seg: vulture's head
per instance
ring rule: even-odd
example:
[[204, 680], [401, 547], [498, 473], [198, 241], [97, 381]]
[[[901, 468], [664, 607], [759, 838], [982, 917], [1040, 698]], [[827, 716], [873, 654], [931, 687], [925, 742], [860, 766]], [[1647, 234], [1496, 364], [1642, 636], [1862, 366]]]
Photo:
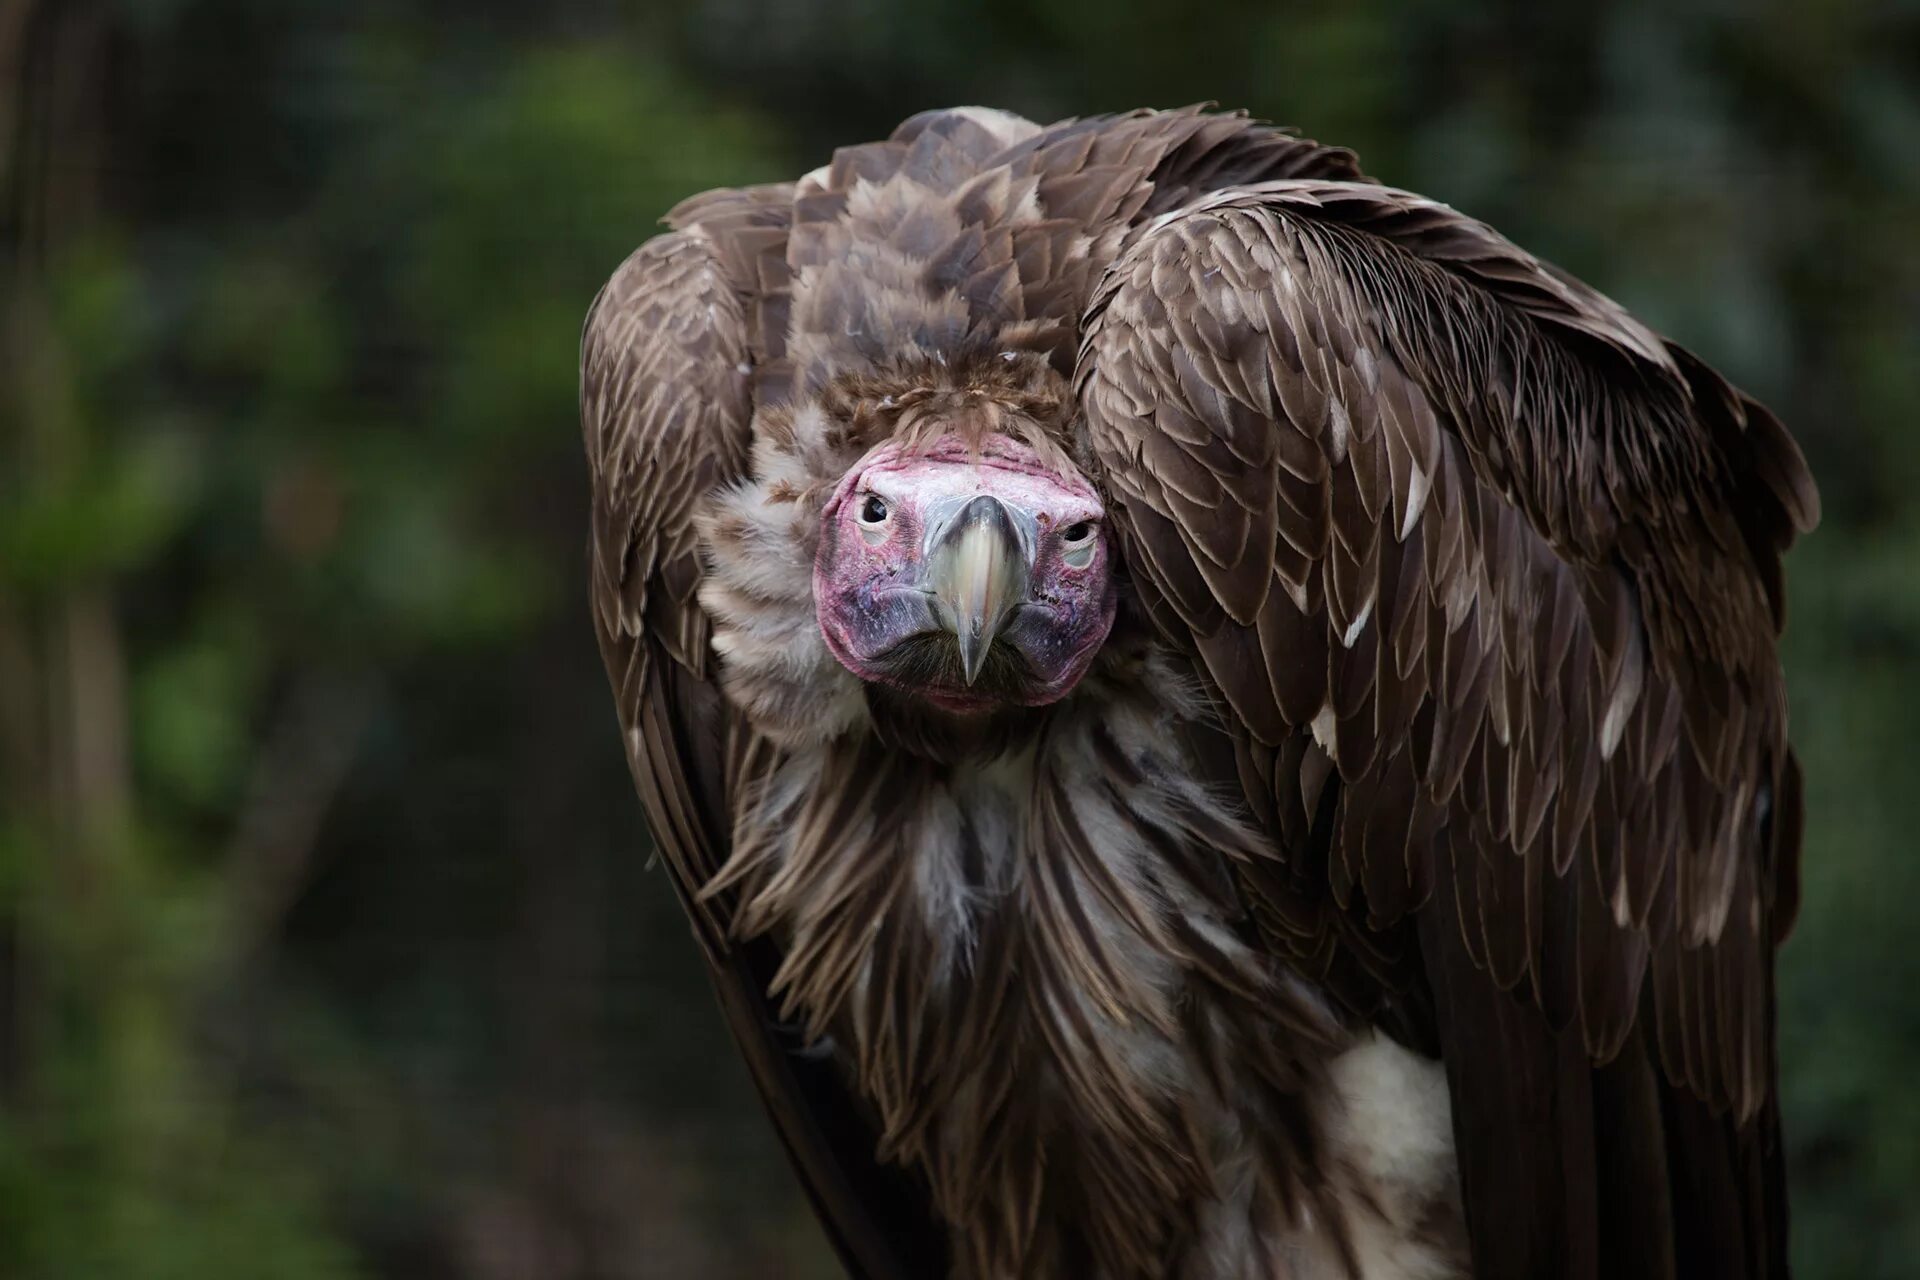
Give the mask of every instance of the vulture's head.
[[1028, 444], [998, 432], [972, 439], [956, 431], [923, 443], [892, 437], [870, 450], [842, 478], [823, 511], [812, 587], [817, 620], [833, 657], [862, 680], [886, 686], [950, 712], [988, 712], [1004, 706], [1040, 706], [1063, 698], [1083, 676], [1113, 624], [1116, 606], [1112, 548], [1099, 495], [1066, 459], [1045, 457]]

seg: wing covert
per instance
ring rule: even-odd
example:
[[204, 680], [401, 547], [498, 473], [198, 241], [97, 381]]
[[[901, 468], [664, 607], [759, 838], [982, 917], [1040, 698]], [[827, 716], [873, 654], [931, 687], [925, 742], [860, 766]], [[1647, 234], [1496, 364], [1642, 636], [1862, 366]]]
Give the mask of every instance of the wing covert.
[[616, 270], [589, 310], [582, 341], [581, 413], [593, 488], [591, 555], [593, 611], [632, 766], [659, 852], [710, 959], [724, 948], [725, 926], [696, 894], [725, 858], [727, 756], [738, 733], [734, 718], [709, 677], [708, 621], [696, 598], [701, 565], [693, 519], [696, 500], [744, 472], [750, 441], [746, 320], [739, 297], [723, 278], [716, 258], [697, 232], [675, 232], [649, 240]]
[[1556, 1028], [1576, 1025], [1594, 1062], [1611, 1061], [1634, 1026], [1649, 969], [1660, 1054], [1671, 1077], [1714, 1106], [1751, 1116], [1771, 1086], [1771, 951], [1791, 916], [1798, 801], [1776, 653], [1780, 550], [1818, 514], [1799, 451], [1772, 416], [1606, 299], [1448, 208], [1400, 191], [1356, 183], [1280, 182], [1219, 193], [1152, 223], [1110, 270], [1089, 311], [1076, 385], [1142, 601], [1164, 633], [1192, 655], [1236, 729], [1249, 802], [1300, 849], [1317, 821], [1325, 833], [1323, 901], [1256, 868], [1248, 885], [1276, 944], [1310, 966], [1359, 951], [1390, 985], [1408, 914], [1424, 906], [1455, 918], [1467, 956], [1501, 988], [1526, 991]]
[[[590, 308], [582, 338], [581, 414], [592, 485], [591, 592], [596, 634], [614, 691], [629, 760], [658, 854], [704, 950], [721, 1008], [816, 1214], [850, 1275], [880, 1280], [939, 1273], [944, 1267], [944, 1236], [928, 1222], [923, 1192], [900, 1171], [876, 1164], [874, 1133], [831, 1062], [807, 1051], [800, 1029], [781, 1021], [766, 994], [780, 957], [768, 940], [741, 943], [729, 937], [733, 897], [699, 894], [729, 853], [733, 798], [776, 759], [776, 749], [746, 726], [713, 679], [709, 619], [697, 599], [702, 555], [693, 517], [706, 494], [744, 475], [751, 445], [753, 330], [735, 282], [741, 269], [696, 225], [647, 241], [619, 267]], [[733, 232], [723, 248], [747, 264], [768, 256], [772, 238], [759, 225], [783, 217], [785, 187], [710, 193], [672, 215], [682, 225], [711, 222]]]

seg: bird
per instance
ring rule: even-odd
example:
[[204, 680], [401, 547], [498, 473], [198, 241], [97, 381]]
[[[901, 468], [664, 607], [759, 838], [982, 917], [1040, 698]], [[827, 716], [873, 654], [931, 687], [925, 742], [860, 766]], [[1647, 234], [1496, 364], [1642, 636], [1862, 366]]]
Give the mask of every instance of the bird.
[[1352, 153], [1211, 105], [1036, 123], [990, 107], [929, 110], [793, 181], [704, 192], [681, 202], [605, 283], [584, 322], [580, 402], [591, 489], [592, 619], [649, 830], [772, 1124], [842, 1266], [861, 1280], [1783, 1277], [1789, 1265], [1775, 1030], [1775, 955], [1796, 914], [1803, 805], [1779, 658], [1785, 549], [1818, 522], [1819, 496], [1799, 447], [1772, 412], [1601, 293], [1449, 206], [1374, 180]]

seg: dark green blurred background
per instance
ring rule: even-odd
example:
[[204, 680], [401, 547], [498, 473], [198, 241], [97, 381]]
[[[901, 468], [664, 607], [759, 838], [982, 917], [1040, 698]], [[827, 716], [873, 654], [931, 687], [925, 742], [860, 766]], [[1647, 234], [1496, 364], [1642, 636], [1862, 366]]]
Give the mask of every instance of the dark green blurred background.
[[925, 106], [983, 101], [1039, 118], [1215, 98], [1359, 149], [1373, 174], [1456, 204], [1594, 282], [1773, 404], [1797, 431], [1824, 489], [1827, 524], [1791, 557], [1790, 682], [1809, 795], [1805, 914], [1782, 958], [1782, 1059], [1802, 1277], [1895, 1277], [1920, 1266], [1920, 432], [1920, 14], [1912, 0], [1646, 0], [1597, 9], [1463, 0], [1216, 3], [691, 0], [686, 4], [416, 0], [0, 0], [0, 1038], [0, 1277], [161, 1278], [828, 1276], [829, 1267], [712, 1009], [689, 939], [647, 849], [584, 609], [585, 484], [574, 405], [578, 323], [598, 284], [676, 199], [703, 187], [791, 176]]

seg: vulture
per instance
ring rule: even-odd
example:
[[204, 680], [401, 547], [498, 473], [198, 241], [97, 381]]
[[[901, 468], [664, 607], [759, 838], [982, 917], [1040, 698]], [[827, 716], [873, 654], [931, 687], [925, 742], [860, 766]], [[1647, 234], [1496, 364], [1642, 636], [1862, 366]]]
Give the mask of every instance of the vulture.
[[1795, 915], [1802, 801], [1778, 658], [1784, 549], [1818, 519], [1818, 496], [1798, 447], [1772, 413], [1608, 298], [1451, 207], [1369, 179], [1349, 151], [1204, 107], [1037, 123], [972, 106], [924, 113], [794, 181], [693, 195], [610, 276], [585, 320], [581, 374], [594, 624], [650, 831], [766, 1109], [842, 1265], [860, 1280], [1572, 1280], [1784, 1277], [1787, 1221], [1775, 1056], [1774, 956]]

